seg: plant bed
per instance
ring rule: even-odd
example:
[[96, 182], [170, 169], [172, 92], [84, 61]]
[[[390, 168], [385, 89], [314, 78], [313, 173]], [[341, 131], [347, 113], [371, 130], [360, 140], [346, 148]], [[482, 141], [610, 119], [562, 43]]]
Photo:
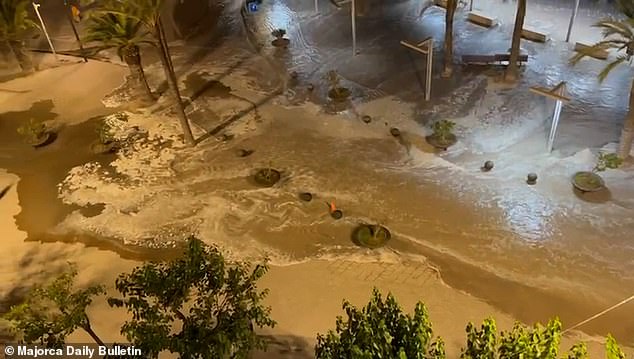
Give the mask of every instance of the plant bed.
[[244, 149], [239, 149], [236, 153], [238, 157], [243, 157], [241, 158], [247, 157], [254, 153], [254, 150]]
[[97, 154], [108, 154], [113, 153], [116, 149], [116, 145], [114, 142], [110, 142], [104, 143], [98, 140], [96, 141], [95, 141], [90, 145], [90, 149], [92, 153]]
[[313, 195], [309, 192], [303, 192], [299, 194], [299, 197], [302, 201], [309, 202], [313, 199]]
[[285, 48], [289, 46], [290, 42], [290, 40], [286, 38], [276, 38], [270, 43], [274, 46], [280, 48]]
[[35, 148], [41, 147], [51, 143], [53, 141], [54, 137], [52, 133], [50, 132], [43, 132], [45, 133], [39, 135], [38, 137], [32, 138], [27, 138], [23, 141], [27, 144]]
[[330, 212], [331, 217], [337, 220], [342, 218], [343, 216], [343, 212], [341, 210], [337, 209], [335, 210]]
[[259, 185], [266, 187], [271, 187], [277, 183], [281, 178], [281, 172], [271, 168], [264, 168], [258, 170], [253, 177], [255, 182]]
[[426, 137], [426, 141], [431, 145], [436, 148], [445, 150], [449, 147], [453, 145], [457, 142], [457, 138], [452, 132], [455, 126], [454, 122], [446, 120], [441, 120], [435, 122], [432, 126], [433, 133]]
[[270, 34], [276, 38], [270, 43], [274, 46], [277, 47], [282, 47], [284, 48], [289, 46], [290, 40], [286, 38], [284, 38], [285, 33], [286, 35], [286, 30], [282, 29], [277, 29], [275, 30]]
[[18, 128], [17, 131], [23, 138], [25, 143], [35, 148], [43, 146], [53, 142], [55, 138], [54, 134], [49, 131], [44, 123], [35, 119], [30, 119], [29, 121]]
[[425, 138], [428, 143], [434, 147], [439, 149], [446, 150], [457, 142], [457, 137], [453, 134], [448, 134], [447, 136], [443, 138], [433, 135], [426, 136]]
[[328, 97], [334, 101], [339, 102], [344, 102], [348, 100], [351, 94], [351, 92], [348, 88], [342, 87], [335, 87], [337, 88], [333, 88], [328, 91]]
[[357, 227], [353, 232], [352, 237], [353, 242], [358, 245], [367, 248], [374, 249], [379, 248], [385, 245], [391, 238], [391, 234], [389, 230], [385, 227], [380, 225], [372, 225], [362, 224]]
[[571, 181], [574, 187], [583, 192], [594, 192], [599, 191], [605, 188], [605, 183], [603, 179], [597, 174], [593, 172], [585, 171], [581, 171], [583, 172], [578, 172], [573, 175]]

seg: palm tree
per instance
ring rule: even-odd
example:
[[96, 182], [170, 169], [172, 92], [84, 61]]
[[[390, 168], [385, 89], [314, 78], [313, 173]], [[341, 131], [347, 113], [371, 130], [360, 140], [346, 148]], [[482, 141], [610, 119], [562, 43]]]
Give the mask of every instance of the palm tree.
[[504, 75], [504, 80], [512, 82], [516, 81], [519, 77], [519, 66], [518, 61], [519, 59], [521, 38], [526, 10], [526, 0], [518, 0], [517, 10], [512, 39], [512, 43], [509, 64]]
[[33, 64], [30, 57], [25, 53], [24, 44], [24, 39], [31, 30], [39, 28], [37, 24], [29, 18], [28, 8], [31, 3], [27, 0], [0, 0], [0, 40], [6, 41], [9, 47], [17, 59], [22, 70], [26, 72], [33, 71]]
[[447, 4], [445, 20], [444, 52], [443, 69], [442, 73], [442, 77], [450, 77], [452, 73], [453, 53], [453, 28], [454, 16], [457, 6], [458, 0], [447, 0]]
[[160, 58], [164, 69], [168, 84], [177, 106], [177, 112], [184, 136], [185, 142], [193, 146], [195, 142], [187, 116], [185, 112], [185, 107], [181, 97], [176, 76], [174, 70], [161, 18], [161, 8], [164, 0], [136, 0], [132, 1], [124, 0], [108, 0], [103, 6], [106, 12], [124, 16], [135, 19], [142, 23], [145, 30], [153, 36], [158, 46]]
[[136, 83], [138, 89], [144, 92], [146, 98], [150, 101], [154, 101], [154, 97], [147, 81], [141, 60], [140, 45], [145, 44], [154, 44], [146, 38], [148, 34], [143, 28], [143, 24], [139, 21], [133, 18], [120, 14], [104, 12], [96, 12], [90, 16], [86, 30], [87, 34], [84, 39], [87, 42], [97, 42], [101, 44], [100, 50], [115, 48], [120, 58], [127, 64], [132, 76]]
[[[634, 6], [628, 6], [626, 1], [620, 1], [623, 13], [628, 17], [624, 20], [607, 19], [597, 22], [594, 26], [602, 29], [603, 40], [598, 42], [589, 48], [579, 52], [570, 59], [571, 64], [576, 64], [584, 57], [589, 56], [598, 51], [613, 49], [619, 53], [615, 60], [606, 65], [602, 71], [597, 75], [600, 82], [604, 81], [611, 71], [620, 65], [626, 62], [631, 63], [634, 52]], [[621, 132], [618, 155], [622, 160], [629, 156], [631, 150], [634, 134], [634, 79], [630, 88], [628, 113], [623, 127]]]

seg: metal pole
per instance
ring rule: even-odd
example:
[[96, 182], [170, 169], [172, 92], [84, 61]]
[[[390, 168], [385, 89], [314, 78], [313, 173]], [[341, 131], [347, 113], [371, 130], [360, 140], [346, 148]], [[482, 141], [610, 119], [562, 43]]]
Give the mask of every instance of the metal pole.
[[314, 0], [315, 12], [318, 13], [319, 13], [318, 2], [318, 0]]
[[549, 139], [548, 144], [548, 153], [552, 152], [555, 137], [559, 121], [560, 115], [562, 108], [562, 101], [558, 100], [557, 99], [554, 112]]
[[39, 11], [40, 4], [36, 4], [35, 2], [32, 2], [32, 4], [37, 16], [40, 21], [41, 25], [46, 37], [53, 54], [54, 54], [56, 61], [57, 59], [57, 55], [53, 45], [46, 28], [43, 20]]
[[575, 0], [575, 5], [571, 16], [565, 42], [569, 42], [574, 22], [575, 19], [578, 11], [579, 4], [579, 0]]
[[428, 101], [430, 100], [431, 88], [432, 75], [433, 53], [433, 40], [430, 39], [428, 43], [427, 44], [427, 56], [426, 87], [425, 100]]
[[[71, 8], [69, 8], [67, 12], [67, 16], [71, 25], [73, 32], [79, 46], [84, 62], [88, 62], [88, 60], [84, 51], [83, 45], [78, 34], [78, 32], [75, 25], [74, 20], [71, 13]], [[67, 0], [64, 0], [64, 5], [68, 8], [68, 4]]]
[[357, 52], [356, 51], [356, 15], [355, 0], [351, 0], [351, 21], [352, 31], [353, 51], [353, 56], [355, 56]]
[[470, 4], [469, 11], [473, 11], [473, 0], [470, 0]]

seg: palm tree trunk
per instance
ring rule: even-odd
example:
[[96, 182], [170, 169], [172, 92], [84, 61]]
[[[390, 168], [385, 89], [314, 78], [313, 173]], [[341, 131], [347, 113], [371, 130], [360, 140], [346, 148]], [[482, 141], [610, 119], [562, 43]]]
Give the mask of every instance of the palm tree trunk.
[[126, 46], [123, 50], [123, 58], [130, 70], [131, 74], [134, 79], [136, 83], [136, 87], [141, 91], [143, 91], [148, 101], [152, 102], [155, 100], [146, 78], [142, 64], [139, 47], [135, 45]]
[[444, 52], [443, 66], [443, 70], [441, 76], [445, 78], [451, 77], [452, 73], [453, 53], [453, 28], [454, 16], [457, 6], [457, 0], [447, 0], [447, 6], [445, 20]]
[[31, 72], [34, 70], [32, 61], [29, 55], [25, 53], [23, 41], [19, 40], [9, 40], [8, 43], [10, 48], [17, 60], [21, 68], [25, 72]]
[[505, 73], [504, 80], [514, 82], [519, 78], [519, 69], [518, 62], [520, 49], [521, 35], [523, 27], [526, 10], [526, 0], [518, 0], [518, 4], [513, 34], [512, 39], [512, 43], [509, 64]]
[[631, 150], [634, 137], [634, 82], [633, 80], [630, 92], [629, 105], [628, 114], [623, 127], [620, 138], [618, 153], [618, 157], [625, 159], [629, 157]]
[[179, 91], [177, 79], [172, 65], [166, 38], [163, 30], [161, 21], [159, 19], [156, 24], [155, 31], [155, 35], [158, 40], [161, 61], [166, 74], [168, 85], [170, 88], [175, 101], [177, 109], [177, 115], [182, 128], [185, 142], [193, 147], [196, 144], [185, 112], [185, 108]]

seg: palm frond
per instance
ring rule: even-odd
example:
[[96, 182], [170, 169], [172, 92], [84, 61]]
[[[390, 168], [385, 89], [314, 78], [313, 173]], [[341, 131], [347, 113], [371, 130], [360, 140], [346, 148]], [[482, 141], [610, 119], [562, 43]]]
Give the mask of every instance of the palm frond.
[[628, 60], [628, 56], [624, 55], [620, 55], [612, 62], [605, 66], [605, 68], [599, 73], [598, 78], [600, 82], [603, 82], [607, 77], [611, 71], [622, 63]]
[[600, 21], [593, 25], [594, 27], [598, 27], [602, 29], [602, 34], [604, 38], [609, 37], [607, 36], [617, 35], [627, 39], [634, 39], [634, 33], [630, 24], [626, 21], [619, 21], [612, 19], [605, 19]]

